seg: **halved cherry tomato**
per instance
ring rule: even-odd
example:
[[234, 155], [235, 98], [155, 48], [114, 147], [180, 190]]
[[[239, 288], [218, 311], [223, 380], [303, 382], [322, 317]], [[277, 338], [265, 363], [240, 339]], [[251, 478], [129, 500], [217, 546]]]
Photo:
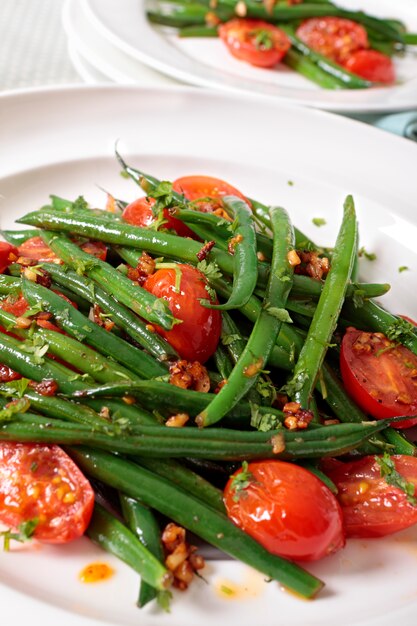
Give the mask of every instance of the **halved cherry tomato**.
[[220, 199], [227, 195], [231, 195], [236, 196], [246, 201], [247, 199], [238, 189], [226, 182], [218, 178], [204, 175], [191, 175], [177, 178], [173, 183], [173, 190], [183, 195], [187, 200], [192, 201], [209, 198], [214, 199]]
[[365, 79], [376, 83], [391, 84], [395, 82], [395, 69], [391, 58], [378, 51], [369, 49], [370, 50], [359, 50], [350, 55], [347, 59], [344, 60], [343, 65], [347, 70]]
[[359, 24], [349, 19], [327, 16], [323, 17], [310, 18], [303, 21], [295, 33], [303, 42], [314, 50], [338, 63], [342, 63], [350, 57], [355, 52], [369, 47], [368, 37], [365, 28]]
[[0, 442], [0, 521], [16, 530], [23, 522], [38, 519], [33, 536], [39, 540], [50, 543], [64, 543], [80, 537], [85, 532], [92, 514], [94, 502], [94, 493], [89, 483], [70, 457], [58, 446], [52, 445]]
[[[405, 415], [417, 415], [417, 387], [416, 383], [417, 365], [417, 356], [405, 347], [390, 341], [381, 333], [368, 333], [349, 327], [343, 338], [340, 359], [341, 372], [344, 385], [348, 393], [363, 411], [377, 419], [390, 418]], [[406, 428], [417, 424], [417, 418], [394, 423], [396, 428]]]
[[218, 26], [218, 34], [227, 47], [230, 53], [235, 57], [252, 65], [265, 68], [271, 68], [281, 61], [291, 46], [291, 44], [286, 34], [281, 30], [275, 26], [261, 20], [243, 19], [236, 18]]
[[[153, 212], [152, 208], [156, 201], [154, 198], [148, 197], [142, 197], [129, 204], [124, 210], [122, 216], [123, 219], [130, 224], [142, 227], [148, 227], [157, 219]], [[168, 209], [164, 209], [163, 216], [166, 221], [165, 227], [173, 230], [179, 235], [185, 237], [190, 237], [195, 238], [195, 234], [180, 220], [170, 215]]]
[[0, 274], [4, 272], [11, 263], [17, 260], [18, 255], [18, 251], [16, 247], [6, 242], [0, 241]]
[[[380, 537], [394, 533], [417, 523], [417, 506], [409, 502], [406, 493], [398, 487], [387, 483], [385, 479], [381, 477], [381, 468], [374, 456], [368, 456], [355, 461], [344, 463], [333, 459], [323, 462], [322, 469], [338, 487], [338, 499], [342, 508], [345, 529], [347, 537]], [[417, 458], [404, 455], [391, 456], [396, 470], [406, 481], [417, 487]]]
[[0, 308], [16, 317], [20, 317], [27, 311], [29, 307], [28, 303], [21, 293], [17, 298], [13, 295], [10, 295], [6, 298], [0, 303]]
[[206, 288], [207, 283], [203, 274], [198, 269], [180, 263], [177, 268], [180, 273], [180, 291], [176, 292], [176, 283], [177, 277], [175, 269], [160, 269], [148, 277], [143, 287], [157, 297], [167, 300], [171, 311], [177, 319], [182, 320], [181, 324], [175, 325], [172, 330], [167, 331], [157, 326], [157, 332], [164, 337], [177, 351], [181, 357], [189, 361], [199, 361], [203, 363], [215, 352], [220, 337], [221, 327], [221, 315], [219, 311], [202, 306], [200, 299], [211, 300]]
[[224, 492], [224, 500], [229, 518], [238, 526], [273, 554], [296, 560], [305, 561], [317, 560], [334, 552], [343, 547], [345, 542], [342, 521], [342, 511], [335, 497], [324, 483], [307, 470], [291, 463], [269, 460], [249, 463], [244, 476], [241, 468], [229, 479]]
[[[55, 254], [44, 242], [41, 237], [32, 237], [19, 246], [18, 251], [18, 256], [35, 261], [38, 263], [47, 262], [53, 263], [59, 260]], [[107, 255], [107, 247], [103, 242], [97, 241], [88, 241], [81, 244], [80, 248], [86, 252], [104, 261]]]

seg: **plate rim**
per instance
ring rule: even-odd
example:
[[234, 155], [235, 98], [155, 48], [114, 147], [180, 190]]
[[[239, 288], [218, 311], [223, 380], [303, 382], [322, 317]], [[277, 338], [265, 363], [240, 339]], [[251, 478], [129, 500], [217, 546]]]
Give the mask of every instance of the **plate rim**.
[[[76, 85], [70, 84], [51, 88], [51, 86], [27, 88], [0, 93], [0, 109], [4, 102], [40, 95], [47, 98], [55, 93], [64, 94], [70, 91], [75, 92], [79, 91], [95, 93], [99, 92], [130, 91], [142, 92], [141, 91], [164, 93], [171, 92], [185, 93], [193, 96], [204, 97], [204, 92], [217, 100], [231, 99], [236, 100], [239, 96], [223, 93], [197, 90], [193, 87], [174, 86], [143, 88], [134, 86], [102, 85]], [[297, 107], [297, 111], [310, 118], [327, 118], [331, 117], [334, 121], [347, 126], [362, 124], [362, 132], [369, 133], [375, 136], [381, 136], [380, 130], [355, 121], [328, 112]], [[79, 615], [75, 617], [63, 608], [53, 607], [59, 611], [68, 615], [68, 624], [80, 623], [103, 625], [102, 621], [91, 621]], [[383, 140], [389, 143], [393, 141], [396, 145], [413, 146], [412, 150], [416, 149], [413, 143], [403, 138], [386, 133]], [[367, 620], [356, 624], [356, 626], [369, 626], [382, 623], [379, 618], [375, 620]], [[390, 613], [389, 618], [408, 613], [407, 606]], [[273, 106], [292, 111], [296, 108], [288, 103], [277, 103]], [[56, 624], [55, 617], [50, 622], [42, 624]], [[36, 606], [43, 603], [33, 599]], [[46, 611], [50, 611], [50, 606], [46, 604]], [[5, 176], [9, 176], [19, 172], [12, 172]], [[23, 592], [16, 592], [27, 598]], [[267, 106], [272, 106], [269, 98]], [[4, 586], [0, 584], [0, 593]]]

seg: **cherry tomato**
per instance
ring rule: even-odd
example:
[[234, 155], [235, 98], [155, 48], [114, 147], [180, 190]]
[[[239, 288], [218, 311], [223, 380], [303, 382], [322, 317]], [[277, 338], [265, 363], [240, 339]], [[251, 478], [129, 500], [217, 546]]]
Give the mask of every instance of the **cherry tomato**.
[[[142, 197], [129, 204], [124, 210], [122, 216], [123, 219], [130, 224], [142, 227], [148, 227], [157, 219], [152, 210], [152, 208], [156, 201], [156, 200], [150, 197]], [[195, 234], [180, 220], [170, 215], [168, 209], [164, 209], [163, 216], [166, 221], [165, 227], [173, 230], [179, 235], [185, 237], [190, 237], [195, 238]]]
[[341, 508], [335, 497], [324, 483], [307, 470], [291, 463], [270, 460], [249, 463], [246, 471], [241, 469], [234, 473], [225, 487], [224, 500], [228, 516], [233, 522], [272, 553], [287, 558], [303, 561], [317, 560], [334, 552], [343, 547], [345, 542], [343, 529]]
[[[417, 356], [405, 347], [391, 342], [382, 333], [368, 333], [348, 327], [343, 339], [340, 360], [341, 373], [344, 385], [348, 393], [363, 411], [377, 419], [390, 418], [405, 415], [417, 415], [417, 388], [416, 384]], [[417, 424], [417, 418], [394, 423], [396, 428], [406, 428]]]
[[4, 272], [11, 263], [17, 260], [18, 256], [18, 249], [14, 246], [6, 242], [0, 241], [0, 274]]
[[215, 199], [220, 199], [226, 195], [233, 195], [247, 201], [247, 198], [237, 189], [228, 183], [220, 179], [214, 177], [202, 175], [190, 175], [176, 179], [173, 183], [173, 189], [178, 193], [184, 195], [187, 200], [192, 201], [208, 198]]
[[[32, 237], [19, 246], [18, 251], [18, 255], [27, 259], [30, 259], [38, 263], [47, 262], [55, 263], [58, 259], [57, 255], [45, 244], [41, 237]], [[107, 247], [103, 242], [97, 241], [88, 241], [81, 244], [80, 248], [86, 252], [102, 260], [106, 260], [107, 252]]]
[[[0, 364], [0, 382], [4, 383], [8, 382], [22, 378], [22, 376], [7, 366], [2, 364]], [[0, 328], [0, 332], [4, 332], [2, 328]]]
[[[381, 477], [381, 468], [374, 456], [368, 456], [361, 459], [345, 463], [333, 460], [324, 461], [322, 468], [338, 488], [338, 499], [342, 508], [345, 529], [347, 537], [381, 537], [399, 531], [417, 523], [417, 507], [408, 501], [406, 493], [398, 487], [387, 483], [385, 478]], [[397, 472], [407, 481], [417, 487], [417, 458], [405, 455], [391, 456]]]
[[349, 19], [328, 16], [324, 17], [311, 18], [304, 20], [298, 28], [296, 34], [303, 42], [314, 50], [338, 63], [342, 63], [347, 59], [355, 52], [369, 47], [368, 37], [365, 28], [359, 24]]
[[395, 69], [391, 58], [378, 51], [377, 50], [359, 50], [350, 55], [347, 59], [344, 60], [343, 65], [347, 70], [365, 79], [376, 83], [391, 84], [395, 83]]
[[17, 298], [14, 296], [9, 296], [3, 300], [0, 304], [0, 308], [9, 313], [17, 317], [20, 317], [27, 311], [29, 307], [28, 303], [21, 293]]
[[219, 311], [202, 306], [200, 299], [210, 300], [210, 296], [206, 289], [207, 283], [203, 274], [195, 268], [184, 264], [178, 264], [180, 275], [180, 292], [176, 291], [177, 272], [173, 269], [160, 269], [148, 277], [143, 286], [148, 291], [159, 297], [168, 301], [170, 309], [176, 318], [182, 320], [181, 324], [176, 325], [168, 331], [156, 326], [157, 332], [164, 337], [177, 351], [181, 357], [189, 361], [199, 361], [203, 363], [215, 352], [219, 340], [221, 329], [221, 315]]
[[286, 34], [275, 26], [261, 20], [243, 19], [236, 18], [218, 26], [218, 34], [227, 47], [230, 53], [236, 58], [258, 67], [269, 68], [273, 67], [281, 61], [291, 46], [291, 44]]
[[94, 502], [94, 493], [89, 483], [75, 464], [62, 449], [55, 445], [29, 444], [0, 442], [0, 522], [17, 529], [22, 523], [35, 519], [39, 520], [32, 535], [39, 540], [51, 543], [65, 543], [83, 535], [91, 518]]

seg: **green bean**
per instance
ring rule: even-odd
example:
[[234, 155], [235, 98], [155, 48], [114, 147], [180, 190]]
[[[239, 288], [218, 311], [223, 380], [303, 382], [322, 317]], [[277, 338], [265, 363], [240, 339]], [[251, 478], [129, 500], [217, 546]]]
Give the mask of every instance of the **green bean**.
[[40, 305], [43, 309], [53, 313], [57, 324], [67, 332], [81, 342], [85, 342], [96, 349], [102, 354], [113, 358], [139, 376], [145, 378], [166, 374], [166, 369], [149, 355], [110, 333], [91, 321], [56, 294], [42, 286], [23, 279], [23, 293], [31, 306]]
[[[83, 212], [72, 211], [67, 213], [54, 212], [49, 209], [44, 209], [27, 214], [17, 222], [33, 225], [37, 225], [52, 231], [58, 230], [63, 232], [76, 234], [103, 241], [112, 244], [129, 246], [162, 256], [167, 256], [194, 264], [198, 263], [196, 255], [200, 252], [201, 244], [179, 236], [117, 222], [107, 218], [94, 216], [86, 219]], [[223, 272], [232, 275], [234, 268], [233, 257], [222, 250], [213, 249], [208, 256], [217, 263]], [[261, 284], [266, 282], [269, 271], [267, 264], [258, 263], [258, 271]]]
[[166, 568], [141, 542], [132, 532], [113, 515], [102, 506], [96, 503], [91, 521], [87, 529], [86, 533], [91, 540], [126, 563], [140, 575], [143, 580], [156, 589], [163, 590], [168, 588], [173, 580], [172, 575]]
[[[111, 315], [111, 319], [133, 339], [153, 356], [162, 362], [178, 357], [176, 351], [158, 334], [150, 331], [144, 323], [129, 309], [120, 303], [93, 281], [77, 274], [65, 266], [54, 264], [45, 263], [41, 265], [61, 288], [65, 284], [71, 291], [93, 304], [97, 304], [106, 314]], [[1, 275], [0, 277], [0, 291], [1, 289]]]
[[17, 318], [13, 315], [1, 309], [0, 310], [0, 323], [13, 330], [14, 334], [25, 339], [30, 338], [35, 344], [48, 344], [48, 352], [62, 360], [73, 365], [84, 374], [89, 374], [94, 381], [101, 382], [111, 382], [117, 380], [138, 380], [137, 376], [129, 370], [121, 365], [108, 360], [100, 354], [77, 340], [52, 330], [37, 327], [36, 332], [31, 332], [17, 327]]
[[175, 324], [175, 320], [165, 300], [158, 298], [127, 278], [121, 276], [114, 268], [104, 261], [98, 259], [83, 251], [66, 237], [43, 231], [41, 236], [47, 245], [65, 262], [74, 270], [95, 280], [102, 288], [137, 314], [151, 323], [155, 323], [169, 330]]
[[270, 578], [279, 582], [295, 592], [306, 597], [314, 597], [323, 586], [320, 581], [294, 564], [272, 555], [255, 541], [229, 521], [226, 516], [208, 507], [203, 503], [164, 480], [153, 475], [148, 471], [124, 460], [111, 455], [82, 448], [70, 450], [70, 453], [78, 465], [88, 474], [118, 489], [131, 497], [139, 499], [221, 550], [255, 568]]
[[363, 79], [352, 73], [346, 70], [341, 66], [319, 53], [315, 51], [295, 36], [294, 29], [285, 25], [280, 25], [280, 27], [287, 35], [291, 41], [292, 49], [311, 61], [315, 65], [326, 74], [331, 77], [342, 87], [353, 89], [363, 89], [371, 86], [371, 82]]
[[258, 271], [258, 266], [256, 242], [256, 235], [253, 221], [250, 216], [249, 208], [246, 202], [234, 196], [224, 196], [223, 200], [226, 210], [231, 211], [234, 218], [233, 229], [235, 241], [233, 258], [234, 262], [232, 292], [226, 302], [220, 305], [205, 304], [206, 307], [222, 310], [227, 310], [235, 308], [239, 308], [245, 304], [251, 296], [257, 283]]
[[12, 292], [18, 292], [21, 288], [21, 284], [20, 279], [15, 277], [6, 275], [4, 274], [0, 274], [0, 294], [4, 295], [8, 295]]
[[256, 382], [261, 371], [264, 367], [275, 344], [280, 330], [283, 317], [286, 313], [284, 308], [292, 285], [292, 276], [293, 270], [288, 261], [288, 253], [294, 246], [294, 234], [287, 214], [284, 209], [271, 208], [271, 216], [274, 232], [274, 245], [270, 276], [263, 306], [244, 351], [235, 366], [229, 377], [228, 381], [209, 405], [196, 417], [196, 423], [201, 427], [208, 426], [218, 421], [243, 397]]
[[[403, 36], [398, 30], [386, 20], [380, 19], [372, 16], [362, 11], [352, 11], [329, 4], [303, 3], [299, 5], [289, 6], [284, 6], [275, 5], [271, 12], [260, 2], [256, 2], [248, 0], [245, 3], [247, 18], [253, 18], [262, 19], [269, 22], [278, 23], [297, 20], [311, 17], [332, 16], [347, 18], [371, 28], [393, 41], [403, 42]], [[226, 12], [228, 8], [235, 11], [238, 0], [219, 0], [216, 6], [215, 12], [220, 9]], [[184, 6], [193, 12], [194, 9], [198, 18], [198, 13], [197, 8], [198, 4], [202, 5], [209, 6], [209, 0], [198, 0], [193, 4]], [[190, 14], [183, 10], [184, 15]], [[182, 6], [180, 2], [177, 2], [178, 6]]]
[[0, 427], [0, 441], [55, 443], [62, 445], [73, 445], [84, 444], [108, 451], [137, 456], [158, 458], [176, 458], [193, 457], [211, 460], [238, 461], [267, 458], [287, 460], [316, 458], [342, 455], [354, 449], [388, 425], [388, 420], [358, 424], [342, 424], [305, 430], [301, 433], [283, 430], [265, 432], [253, 432], [237, 431], [233, 429], [215, 428], [206, 429], [202, 432], [194, 428], [168, 428], [164, 426], [138, 426], [127, 429], [127, 434], [120, 434], [119, 429], [103, 425], [103, 429], [46, 418], [35, 415], [19, 413], [13, 416], [14, 420]]
[[[137, 500], [121, 494], [120, 500], [123, 516], [127, 524], [130, 529], [144, 546], [157, 558], [160, 563], [164, 563], [164, 555], [160, 537], [160, 530], [153, 513], [148, 507]], [[163, 592], [159, 591], [144, 580], [141, 580], [140, 589], [137, 605], [141, 608], [157, 597], [161, 605], [170, 601], [166, 596], [166, 591]], [[164, 596], [158, 598], [158, 593], [163, 593]]]
[[198, 37], [218, 37], [218, 31], [217, 27], [213, 27], [200, 25], [195, 26], [193, 25], [180, 28], [178, 33], [179, 37], [183, 38]]
[[[324, 281], [311, 278], [309, 276], [299, 275], [294, 275], [293, 287], [291, 291], [291, 297], [306, 296], [313, 298], [319, 298], [321, 294], [324, 285]], [[349, 284], [346, 291], [346, 298], [353, 298], [356, 296], [360, 296], [365, 299], [380, 297], [386, 294], [390, 289], [390, 285], [386, 283], [356, 283], [354, 284]]]
[[348, 196], [345, 202], [343, 219], [334, 250], [331, 269], [327, 277], [304, 344], [294, 369], [293, 375], [287, 385], [287, 390], [291, 398], [300, 403], [302, 407], [308, 409], [313, 390], [331, 338], [336, 327], [340, 311], [342, 307], [347, 286], [352, 269], [354, 258], [357, 235], [357, 225], [354, 205], [352, 197]]
[[30, 238], [38, 236], [40, 234], [39, 230], [33, 229], [28, 229], [24, 230], [18, 230], [14, 231], [10, 230], [1, 230], [0, 234], [5, 240], [13, 245], [18, 247]]
[[321, 87], [330, 90], [342, 89], [342, 82], [336, 78], [333, 74], [328, 73], [305, 54], [294, 48], [290, 48], [281, 62]]
[[28, 341], [23, 342], [7, 335], [0, 333], [0, 362], [4, 365], [6, 365], [23, 376], [37, 382], [41, 382], [46, 379], [54, 380], [58, 385], [60, 392], [71, 394], [80, 390], [85, 389], [86, 385], [77, 380], [77, 375], [71, 370], [60, 364], [53, 361], [47, 357], [43, 356], [44, 352], [45, 346], [37, 346]]

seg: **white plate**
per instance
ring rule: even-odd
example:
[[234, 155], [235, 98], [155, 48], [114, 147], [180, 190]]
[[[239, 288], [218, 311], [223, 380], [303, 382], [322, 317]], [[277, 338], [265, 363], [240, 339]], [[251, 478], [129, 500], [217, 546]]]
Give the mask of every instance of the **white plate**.
[[86, 83], [91, 82], [91, 72], [83, 66], [83, 59], [106, 79], [119, 84], [147, 86], [161, 86], [177, 84], [177, 82], [167, 76], [132, 58], [113, 46], [88, 20], [78, 0], [66, 0], [63, 6], [62, 16], [64, 28], [71, 48], [70, 53], [73, 63]]
[[86, 84], [91, 85], [103, 84], [107, 82], [111, 82], [106, 76], [98, 71], [95, 67], [82, 57], [81, 53], [77, 50], [76, 46], [70, 41], [68, 41], [68, 54], [72, 63], [74, 68], [80, 77]]
[[[385, 301], [394, 310], [416, 316], [415, 287], [417, 230], [414, 209], [416, 144], [355, 122], [320, 112], [254, 99], [243, 99], [191, 89], [143, 90], [126, 87], [81, 88], [36, 91], [0, 97], [1, 143], [0, 165], [1, 225], [10, 227], [16, 217], [45, 203], [50, 192], [72, 198], [81, 194], [101, 207], [105, 198], [98, 185], [130, 201], [138, 192], [134, 184], [122, 178], [113, 156], [114, 143], [119, 138], [119, 149], [129, 162], [166, 179], [189, 173], [204, 173], [221, 176], [256, 198], [286, 206], [298, 225], [321, 243], [332, 242], [340, 222], [342, 202], [347, 193], [354, 193], [360, 221], [362, 244], [379, 255], [377, 262], [362, 261], [361, 272], [365, 279], [391, 281], [394, 288]], [[304, 602], [279, 590], [275, 583], [266, 584], [261, 577], [236, 561], [210, 561], [206, 571], [207, 584], [198, 580], [189, 593], [176, 595], [170, 615], [156, 613], [155, 609], [136, 610], [137, 575], [84, 540], [62, 547], [47, 547], [0, 554], [0, 600], [3, 624], [24, 623], [26, 619], [36, 626], [81, 626], [110, 624], [114, 626], [211, 626], [215, 621], [237, 626], [274, 626], [278, 623], [287, 626], [389, 626], [396, 622], [405, 626], [414, 624], [417, 611], [417, 528], [379, 541], [351, 541], [345, 550], [308, 568], [328, 583], [321, 597], [313, 602]], [[88, 586], [79, 583], [78, 574], [86, 564], [102, 558], [116, 569], [115, 577], [104, 583]], [[225, 580], [234, 581], [242, 589], [237, 600], [220, 597], [218, 588]], [[256, 132], [248, 132], [256, 102], [258, 117]], [[326, 217], [327, 225], [319, 229], [311, 224], [312, 217]], [[397, 267], [408, 264], [410, 271], [398, 274]]]
[[[399, 84], [391, 87], [362, 90], [350, 90], [332, 91], [322, 89], [282, 65], [273, 70], [254, 68], [231, 57], [220, 41], [211, 39], [180, 39], [170, 31], [152, 26], [145, 16], [145, 0], [80, 0], [88, 13], [92, 22], [116, 49], [121, 50], [134, 59], [181, 81], [202, 86], [248, 94], [259, 94], [308, 106], [336, 111], [353, 112], [368, 112], [405, 110], [417, 106], [417, 52], [408, 52], [405, 58], [396, 60]], [[403, 19], [410, 29], [417, 31], [417, 5], [415, 0], [400, 0], [394, 4], [389, 0], [367, 0], [363, 2], [356, 0], [341, 0], [339, 4], [351, 8], [363, 7], [370, 13], [383, 16], [395, 14], [398, 18]]]

